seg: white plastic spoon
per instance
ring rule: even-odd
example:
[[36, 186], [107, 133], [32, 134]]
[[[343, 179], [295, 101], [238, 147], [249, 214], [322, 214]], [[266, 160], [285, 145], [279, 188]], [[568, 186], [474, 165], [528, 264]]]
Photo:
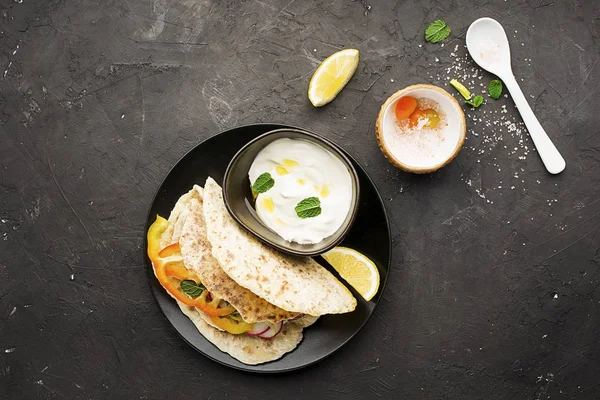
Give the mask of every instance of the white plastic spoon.
[[514, 102], [518, 109], [541, 158], [547, 170], [552, 174], [557, 174], [563, 171], [566, 165], [565, 161], [550, 139], [534, 114], [512, 72], [509, 43], [505, 32], [501, 24], [492, 18], [480, 18], [471, 24], [466, 35], [466, 42], [468, 50], [472, 58], [479, 66], [500, 78], [508, 89]]

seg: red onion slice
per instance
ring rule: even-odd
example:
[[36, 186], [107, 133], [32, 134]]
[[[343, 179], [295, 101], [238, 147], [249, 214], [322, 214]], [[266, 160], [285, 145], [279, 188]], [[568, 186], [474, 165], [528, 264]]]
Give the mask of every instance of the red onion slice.
[[281, 331], [283, 326], [283, 321], [281, 321], [269, 327], [269, 329], [265, 332], [264, 332], [257, 336], [260, 337], [264, 339], [271, 339], [278, 335]]
[[260, 336], [260, 335], [265, 333], [270, 329], [270, 325], [268, 323], [264, 322], [260, 322], [252, 325], [252, 329], [250, 331], [246, 332], [247, 335], [252, 336]]

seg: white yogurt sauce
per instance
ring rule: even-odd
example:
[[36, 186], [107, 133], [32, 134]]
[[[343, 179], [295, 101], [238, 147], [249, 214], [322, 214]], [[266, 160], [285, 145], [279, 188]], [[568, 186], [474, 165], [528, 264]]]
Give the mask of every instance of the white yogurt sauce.
[[[274, 180], [274, 186], [266, 192], [258, 194], [256, 201], [256, 212], [264, 224], [286, 240], [302, 244], [317, 243], [336, 232], [343, 223], [350, 210], [352, 195], [352, 178], [346, 166], [335, 156], [321, 146], [307, 140], [283, 138], [273, 141], [258, 153], [249, 171], [249, 178], [252, 185], [262, 173], [268, 172]], [[297, 214], [295, 208], [299, 202], [310, 197], [319, 197], [322, 214], [311, 218], [300, 218]]]

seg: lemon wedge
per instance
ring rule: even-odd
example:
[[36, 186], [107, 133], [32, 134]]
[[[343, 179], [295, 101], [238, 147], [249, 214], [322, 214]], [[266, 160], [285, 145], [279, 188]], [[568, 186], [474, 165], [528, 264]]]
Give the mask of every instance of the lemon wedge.
[[347, 282], [358, 292], [361, 294], [366, 301], [370, 301], [378, 291], [380, 280], [378, 269], [372, 261], [364, 255], [357, 251], [346, 247], [336, 247], [321, 256], [340, 274], [340, 276]]
[[311, 79], [308, 90], [308, 98], [315, 107], [319, 107], [331, 102], [346, 85], [353, 75], [358, 65], [359, 59], [359, 51], [355, 49], [345, 49], [331, 55], [320, 64]]

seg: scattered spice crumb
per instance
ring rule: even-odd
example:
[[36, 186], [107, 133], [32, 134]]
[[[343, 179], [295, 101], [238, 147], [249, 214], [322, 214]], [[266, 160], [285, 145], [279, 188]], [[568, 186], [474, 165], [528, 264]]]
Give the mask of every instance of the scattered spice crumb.
[[[486, 103], [485, 108], [478, 111], [465, 107], [465, 115], [469, 123], [467, 135], [463, 152], [467, 153], [466, 157], [467, 161], [474, 155], [479, 156], [472, 159], [471, 163], [490, 165], [497, 171], [496, 176], [505, 180], [504, 185], [502, 182], [485, 180], [485, 186], [474, 182], [482, 182], [479, 169], [475, 168], [461, 176], [461, 181], [474, 189], [477, 195], [488, 204], [492, 204], [496, 196], [501, 196], [505, 190], [515, 190], [520, 183], [525, 184], [525, 177], [520, 176], [524, 169], [519, 167], [519, 163], [525, 163], [529, 154], [535, 150], [525, 126], [518, 113], [509, 112], [508, 107], [514, 107], [514, 103], [509, 98], [508, 93], [504, 93], [502, 98], [493, 103]], [[480, 67], [475, 64], [469, 55], [465, 45], [461, 46], [449, 46], [447, 57], [434, 57], [441, 69], [438, 73], [429, 71], [428, 76], [432, 84], [449, 87], [449, 80], [456, 79], [462, 82], [472, 91], [477, 87], [486, 92], [484, 82], [490, 78]], [[512, 162], [507, 165], [502, 165], [494, 160], [501, 150]], [[458, 96], [453, 93], [454, 98]]]

